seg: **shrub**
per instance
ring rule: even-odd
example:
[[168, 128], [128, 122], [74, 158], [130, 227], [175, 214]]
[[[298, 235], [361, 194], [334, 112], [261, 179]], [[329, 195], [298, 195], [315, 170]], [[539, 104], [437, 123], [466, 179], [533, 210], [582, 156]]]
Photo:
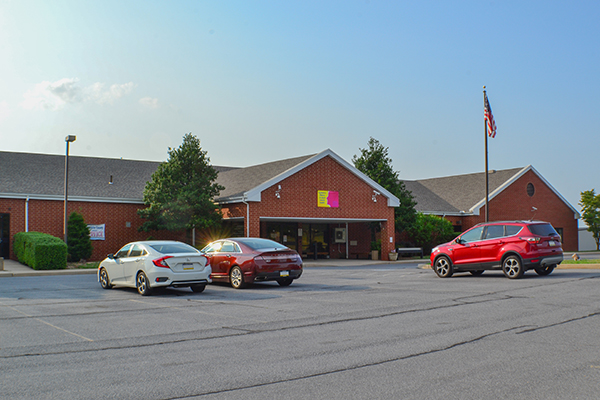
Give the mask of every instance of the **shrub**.
[[451, 222], [441, 217], [433, 215], [429, 215], [418, 213], [415, 223], [408, 232], [410, 236], [417, 246], [422, 247], [424, 254], [430, 254], [431, 250], [434, 246], [448, 241], [454, 238], [456, 234], [453, 229]]
[[68, 261], [77, 262], [82, 259], [87, 260], [91, 256], [93, 249], [90, 237], [90, 231], [82, 215], [75, 212], [70, 214], [67, 226]]
[[37, 232], [21, 232], [14, 235], [14, 244], [13, 248], [19, 262], [29, 266], [36, 270], [63, 269], [67, 267], [67, 245], [60, 239], [48, 234]]

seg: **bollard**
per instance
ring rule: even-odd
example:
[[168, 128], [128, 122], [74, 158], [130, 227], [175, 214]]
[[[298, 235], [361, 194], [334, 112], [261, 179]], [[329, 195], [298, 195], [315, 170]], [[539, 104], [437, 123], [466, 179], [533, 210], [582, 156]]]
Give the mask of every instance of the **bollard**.
[[0, 257], [0, 271], [3, 271], [4, 269], [4, 258], [2, 257]]

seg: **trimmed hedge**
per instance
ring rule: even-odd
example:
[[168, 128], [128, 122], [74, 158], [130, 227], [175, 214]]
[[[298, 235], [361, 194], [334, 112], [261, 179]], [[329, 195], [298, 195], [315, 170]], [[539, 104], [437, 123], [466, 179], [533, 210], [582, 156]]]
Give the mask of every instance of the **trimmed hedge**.
[[65, 269], [67, 266], [67, 245], [60, 239], [48, 234], [37, 232], [21, 232], [14, 235], [14, 244], [13, 248], [19, 262], [29, 266], [36, 270]]

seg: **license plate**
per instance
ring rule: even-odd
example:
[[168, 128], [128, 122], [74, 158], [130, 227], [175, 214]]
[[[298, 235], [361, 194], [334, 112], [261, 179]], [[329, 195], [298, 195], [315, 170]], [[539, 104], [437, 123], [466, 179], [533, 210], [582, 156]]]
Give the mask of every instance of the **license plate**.
[[186, 270], [193, 270], [194, 268], [194, 264], [192, 263], [184, 263], [183, 265], [183, 269]]
[[554, 241], [550, 241], [548, 242], [549, 246], [556, 246], [556, 242]]
[[289, 277], [289, 271], [280, 271], [280, 276], [283, 277]]

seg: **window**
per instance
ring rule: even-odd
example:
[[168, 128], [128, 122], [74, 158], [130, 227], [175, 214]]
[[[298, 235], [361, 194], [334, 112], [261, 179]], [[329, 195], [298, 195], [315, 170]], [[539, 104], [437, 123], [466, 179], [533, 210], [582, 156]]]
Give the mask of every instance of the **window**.
[[506, 228], [506, 236], [512, 236], [518, 234], [522, 229], [522, 227], [517, 225], [507, 225]]
[[226, 253], [231, 253], [235, 252], [235, 247], [234, 243], [230, 242], [224, 242], [222, 247], [220, 251]]
[[145, 251], [142, 247], [141, 245], [137, 244], [135, 245], [134, 245], [129, 255], [129, 257], [138, 257], [144, 255], [145, 255]]
[[529, 229], [532, 234], [539, 236], [558, 236], [558, 234], [554, 229], [551, 224], [532, 224], [534, 225], [529, 225]]
[[132, 245], [130, 243], [122, 248], [116, 253], [115, 258], [120, 258], [127, 257], [128, 252]]
[[472, 242], [481, 240], [482, 233], [483, 231], [483, 227], [481, 226], [472, 229], [464, 234], [460, 237], [463, 241], [468, 242]]
[[184, 243], [172, 242], [174, 243], [162, 243], [154, 244], [150, 245], [153, 249], [159, 252], [164, 254], [187, 253], [197, 253], [198, 251], [197, 249], [191, 246]]
[[533, 184], [532, 183], [528, 183], [527, 188], [527, 194], [530, 198], [531, 197], [535, 194], [535, 188]]
[[504, 235], [504, 226], [502, 225], [491, 225], [486, 228], [485, 240], [486, 239], [490, 239], [503, 237]]

